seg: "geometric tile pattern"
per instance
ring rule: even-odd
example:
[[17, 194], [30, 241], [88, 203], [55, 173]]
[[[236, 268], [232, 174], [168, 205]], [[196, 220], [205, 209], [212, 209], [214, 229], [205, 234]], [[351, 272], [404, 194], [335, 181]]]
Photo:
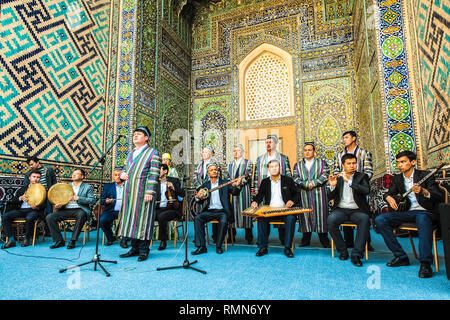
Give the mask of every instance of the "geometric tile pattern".
[[[105, 85], [107, 72], [109, 31], [110, 1], [52, 0], [34, 0], [12, 1], [2, 1], [0, 28], [0, 87], [2, 93], [0, 97], [0, 159], [20, 161], [32, 153], [53, 164], [92, 166], [102, 152], [104, 145], [104, 129], [106, 112]], [[9, 168], [0, 169], [6, 173], [23, 173]]]
[[390, 167], [388, 171], [397, 170], [395, 156], [399, 150], [410, 150], [416, 152], [416, 143], [414, 123], [411, 108], [411, 96], [408, 72], [408, 62], [404, 46], [405, 41], [404, 28], [404, 23], [402, 2], [398, 0], [377, 0], [380, 19], [380, 36], [382, 76], [384, 86], [385, 106], [387, 116], [385, 120], [387, 124], [388, 152]]
[[448, 1], [440, 1], [420, 0], [415, 1], [416, 5], [414, 21], [416, 25], [421, 83], [423, 87], [422, 95], [424, 104], [423, 109], [420, 114], [423, 118], [424, 135], [427, 141], [427, 145], [424, 153], [431, 158], [431, 155], [434, 159], [432, 164], [435, 165], [440, 161], [436, 157], [436, 152], [438, 151], [444, 154], [450, 152], [450, 125], [450, 51], [450, 6]]

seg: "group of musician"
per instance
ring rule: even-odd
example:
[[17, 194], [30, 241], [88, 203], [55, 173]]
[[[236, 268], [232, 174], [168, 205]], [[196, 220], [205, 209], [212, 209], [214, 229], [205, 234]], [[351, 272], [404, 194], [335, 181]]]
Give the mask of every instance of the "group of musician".
[[[214, 160], [214, 150], [208, 146], [201, 150], [201, 162], [195, 167], [192, 183], [195, 190], [195, 250], [190, 254], [195, 255], [206, 253], [205, 227], [208, 222], [215, 221], [212, 235], [218, 255], [223, 253], [222, 246], [229, 229], [231, 238], [236, 236], [236, 229], [244, 229], [246, 243], [253, 244], [253, 217], [241, 214], [248, 208], [258, 209], [262, 204], [273, 208], [310, 208], [311, 212], [257, 218], [257, 257], [268, 255], [268, 241], [271, 223], [275, 222], [285, 256], [292, 259], [296, 221], [302, 234], [300, 247], [310, 246], [312, 232], [317, 233], [322, 247], [330, 248], [329, 233], [333, 240], [341, 260], [350, 260], [353, 265], [360, 267], [366, 243], [371, 251], [370, 236], [371, 217], [369, 203], [370, 183], [373, 173], [371, 154], [357, 144], [357, 135], [353, 130], [343, 133], [343, 151], [336, 155], [332, 171], [324, 159], [318, 158], [314, 142], [306, 142], [303, 147], [303, 158], [295, 164], [292, 171], [288, 157], [277, 150], [279, 140], [276, 135], [268, 135], [265, 141], [267, 151], [258, 157], [255, 164], [244, 158], [245, 151], [242, 145], [236, 145], [233, 150], [233, 160], [223, 167]], [[158, 150], [149, 146], [150, 131], [146, 126], [136, 127], [133, 133], [133, 151], [127, 156], [125, 169], [113, 171], [113, 182], [103, 185], [100, 204], [104, 207], [98, 222], [106, 238], [106, 245], [110, 246], [120, 238], [120, 246], [131, 250], [119, 256], [123, 258], [137, 256], [139, 261], [147, 260], [156, 220], [159, 226], [160, 251], [167, 247], [169, 221], [182, 218], [181, 200], [186, 196], [177, 171], [172, 165], [170, 154], [166, 153], [161, 156]], [[381, 214], [374, 219], [377, 229], [394, 256], [387, 264], [388, 268], [410, 265], [408, 257], [397, 240], [394, 231], [401, 223], [412, 222], [417, 224], [419, 240], [419, 277], [428, 278], [432, 276], [432, 226], [438, 218], [438, 204], [445, 199], [434, 178], [430, 178], [422, 185], [417, 185], [418, 181], [426, 175], [426, 171], [415, 169], [416, 155], [410, 151], [401, 151], [395, 156], [400, 173], [395, 175], [389, 190], [384, 197], [392, 212]], [[87, 174], [81, 169], [73, 170], [71, 183], [74, 193], [67, 205], [51, 204], [47, 201], [40, 207], [29, 206], [24, 192], [33, 184], [41, 182], [48, 190], [57, 180], [52, 169], [41, 165], [37, 157], [26, 160], [31, 169], [25, 176], [25, 185], [17, 191], [11, 203], [13, 208], [2, 216], [3, 231], [8, 240], [1, 248], [6, 249], [16, 246], [12, 225], [13, 219], [26, 218], [25, 237], [21, 246], [29, 246], [34, 222], [43, 211], [53, 242], [51, 249], [62, 247], [66, 245], [58, 225], [61, 220], [72, 219], [76, 222], [67, 249], [74, 248], [84, 224], [91, 213], [91, 208], [96, 202], [92, 186], [83, 181]], [[400, 213], [394, 196], [403, 193], [410, 188], [414, 191], [408, 194], [409, 207]], [[346, 222], [356, 224], [356, 236], [353, 229], [345, 226], [341, 234], [340, 225]], [[118, 219], [119, 223], [115, 233], [112, 229], [113, 222]]]

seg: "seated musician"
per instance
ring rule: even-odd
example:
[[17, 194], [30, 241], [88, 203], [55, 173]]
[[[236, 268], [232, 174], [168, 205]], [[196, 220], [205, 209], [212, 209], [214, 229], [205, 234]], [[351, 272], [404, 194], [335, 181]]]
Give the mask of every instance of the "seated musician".
[[71, 239], [67, 247], [67, 249], [75, 248], [79, 235], [88, 217], [91, 213], [90, 205], [95, 204], [95, 197], [93, 187], [83, 181], [86, 175], [84, 169], [75, 169], [72, 174], [72, 182], [69, 184], [73, 187], [74, 195], [68, 200], [70, 201], [67, 205], [55, 204], [53, 213], [46, 216], [46, 220], [49, 227], [52, 238], [55, 243], [49, 247], [52, 249], [65, 246], [65, 242], [61, 234], [58, 224], [58, 222], [68, 219], [74, 219], [76, 220]]
[[[120, 177], [122, 170], [117, 168], [113, 173], [114, 182], [105, 184], [102, 191], [101, 198], [101, 205], [105, 205], [103, 211], [100, 217], [99, 224], [105, 235], [106, 239], [105, 245], [108, 246], [112, 245], [116, 239], [111, 228], [114, 220], [118, 218], [118, 214], [122, 203], [123, 185], [124, 181]], [[123, 237], [121, 242], [126, 240]]]
[[[157, 192], [156, 219], [159, 225], [159, 233], [160, 245], [158, 250], [165, 250], [168, 237], [167, 231], [168, 227], [168, 222], [174, 219], [181, 218], [182, 214], [182, 208], [178, 197], [184, 197], [185, 193], [184, 189], [182, 189], [179, 179], [168, 176], [169, 168], [167, 164], [162, 164], [160, 170], [160, 183]], [[172, 197], [174, 199], [168, 199], [168, 197]]]
[[343, 155], [341, 159], [344, 171], [336, 175], [329, 175], [330, 189], [328, 195], [328, 199], [333, 200], [333, 205], [327, 222], [328, 230], [336, 245], [341, 260], [347, 260], [349, 256], [346, 245], [339, 229], [340, 224], [349, 221], [357, 225], [357, 229], [355, 243], [351, 255], [351, 261], [355, 266], [362, 267], [361, 257], [363, 257], [364, 248], [369, 236], [370, 222], [369, 218], [370, 210], [367, 199], [370, 189], [369, 178], [367, 174], [356, 171], [357, 165], [357, 159], [354, 154], [348, 153]]
[[25, 194], [28, 188], [32, 185], [40, 182], [41, 174], [40, 169], [35, 169], [28, 173], [28, 180], [29, 184], [23, 186], [17, 190], [15, 195], [10, 204], [12, 210], [5, 213], [2, 217], [2, 222], [5, 234], [8, 240], [0, 249], [7, 249], [16, 246], [12, 225], [13, 220], [20, 218], [25, 218], [26, 221], [25, 226], [25, 237], [21, 245], [23, 247], [30, 246], [30, 240], [33, 234], [33, 226], [36, 219], [38, 218], [39, 212], [44, 210], [46, 203], [44, 202], [40, 207], [32, 206], [27, 203], [28, 200]]
[[[251, 207], [256, 209], [262, 201], [271, 207], [286, 208], [300, 205], [301, 196], [294, 181], [291, 177], [280, 174], [280, 162], [275, 159], [268, 162], [268, 169], [270, 176], [262, 180], [258, 192], [254, 197]], [[258, 218], [258, 250], [255, 256], [262, 256], [268, 253], [268, 239], [270, 232], [270, 226], [269, 222], [274, 221], [283, 221], [285, 224], [285, 232], [283, 242], [285, 255], [290, 258], [294, 256], [290, 246], [292, 243], [295, 230], [296, 215], [292, 214], [283, 216], [270, 218]]]
[[[375, 220], [378, 229], [383, 237], [386, 244], [395, 257], [386, 265], [389, 267], [406, 266], [410, 264], [407, 254], [404, 251], [393, 233], [393, 229], [404, 223], [412, 222], [416, 224], [418, 228], [419, 246], [419, 260], [421, 265], [419, 271], [419, 278], [426, 278], [432, 277], [432, 273], [431, 264], [433, 260], [432, 255], [432, 223], [439, 220], [438, 215], [438, 209], [439, 203], [444, 201], [443, 195], [434, 179], [431, 177], [420, 186], [416, 184], [420, 179], [427, 175], [426, 171], [415, 169], [416, 159], [416, 154], [411, 151], [401, 151], [396, 156], [397, 165], [401, 173], [394, 175], [392, 183], [384, 198], [395, 212], [378, 215]], [[398, 212], [398, 205], [393, 196], [401, 194], [412, 188], [412, 192], [408, 196], [410, 205], [406, 212]]]
[[195, 233], [195, 246], [198, 248], [191, 254], [196, 255], [208, 252], [207, 251], [205, 239], [205, 225], [208, 221], [215, 220], [219, 220], [216, 244], [216, 251], [219, 255], [223, 253], [222, 246], [226, 232], [227, 224], [233, 222], [233, 214], [230, 199], [230, 194], [235, 195], [239, 194], [241, 189], [239, 187], [242, 178], [240, 178], [231, 184], [209, 193], [206, 195], [198, 190], [205, 188], [209, 190], [217, 187], [227, 182], [227, 180], [219, 179], [219, 168], [217, 164], [213, 163], [209, 163], [207, 167], [208, 180], [199, 187], [195, 196], [197, 202], [204, 203], [201, 213], [196, 216], [194, 221]]

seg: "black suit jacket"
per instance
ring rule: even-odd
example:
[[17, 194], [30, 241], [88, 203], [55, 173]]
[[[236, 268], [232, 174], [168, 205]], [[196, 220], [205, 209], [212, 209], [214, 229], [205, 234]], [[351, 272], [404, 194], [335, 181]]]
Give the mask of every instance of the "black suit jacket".
[[[171, 177], [167, 177], [166, 179], [167, 181], [172, 183], [174, 187], [176, 196], [182, 197], [182, 199], [185, 195], [185, 190], [181, 187], [181, 183], [179, 179], [177, 178]], [[157, 202], [161, 200], [161, 186], [159, 182], [157, 189], [156, 198]], [[156, 206], [156, 208], [160, 208], [160, 204], [159, 202]], [[180, 206], [180, 211], [181, 209], [181, 204]]]
[[[440, 202], [444, 202], [444, 198], [443, 193], [440, 189], [433, 176], [423, 182], [422, 187], [426, 189], [430, 192], [430, 198], [426, 198], [422, 193], [416, 195], [417, 200], [420, 205], [428, 211], [438, 215], [438, 206]], [[392, 183], [388, 191], [384, 196], [385, 201], [387, 196], [392, 196], [402, 194], [407, 191], [404, 182], [404, 178], [402, 173], [394, 175]], [[430, 172], [415, 169], [414, 171], [413, 182], [416, 183], [418, 182]]]
[[[19, 188], [16, 192], [14, 196], [7, 204], [7, 211], [10, 211], [20, 209], [21, 206], [23, 202], [18, 198], [25, 194], [29, 186], [27, 185], [28, 186], [23, 186]], [[44, 203], [40, 206], [39, 206], [37, 210], [39, 215], [42, 216], [44, 210], [46, 206], [46, 201], [44, 201]]]
[[[227, 218], [229, 223], [233, 223], [234, 221], [233, 208], [232, 210], [230, 195], [238, 196], [241, 191], [241, 187], [234, 187], [230, 184], [218, 190], [220, 199], [223, 209], [226, 213], [228, 218]], [[210, 202], [211, 192], [206, 199], [197, 202], [204, 204], [202, 211], [208, 211]], [[202, 188], [211, 189], [211, 182], [212, 181], [208, 180], [197, 189], [197, 191]], [[229, 180], [218, 179], [218, 186], [228, 182]]]
[[[358, 172], [355, 172], [353, 176], [352, 182], [351, 189], [353, 193], [353, 197], [355, 202], [358, 206], [360, 210], [368, 214], [370, 213], [370, 208], [368, 203], [367, 198], [370, 192], [370, 187], [369, 178], [367, 174]], [[329, 188], [328, 193], [328, 199], [333, 200], [333, 205], [331, 211], [337, 208], [341, 200], [343, 192], [344, 186], [344, 179], [341, 177], [337, 177], [337, 184], [334, 190], [332, 192]]]
[[[283, 200], [285, 203], [290, 200], [294, 202], [294, 207], [299, 206], [301, 201], [301, 197], [297, 187], [297, 185], [291, 177], [283, 175], [280, 176], [281, 182], [281, 192]], [[264, 200], [264, 205], [269, 205], [271, 200], [271, 178], [267, 177], [261, 181], [260, 187], [258, 193], [254, 196], [253, 201], [255, 201], [259, 204]]]

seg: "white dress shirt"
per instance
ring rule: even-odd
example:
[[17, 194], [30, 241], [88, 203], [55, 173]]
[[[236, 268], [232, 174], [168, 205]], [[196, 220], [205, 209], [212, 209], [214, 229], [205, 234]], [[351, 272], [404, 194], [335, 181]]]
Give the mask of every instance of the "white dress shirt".
[[285, 207], [285, 203], [283, 200], [281, 190], [281, 177], [276, 181], [274, 181], [271, 176], [270, 181], [271, 179], [271, 195], [270, 204], [268, 204], [272, 207]]
[[[416, 195], [414, 192], [410, 192], [408, 195], [408, 197], [411, 203], [411, 206], [409, 210], [421, 210], [426, 211], [426, 209], [421, 206], [418, 202]], [[405, 188], [408, 190], [412, 188], [414, 184], [414, 168], [413, 171], [410, 177], [408, 178], [403, 174]]]
[[314, 163], [314, 159], [310, 160], [305, 159], [305, 166], [308, 171], [311, 170], [312, 167]]
[[[354, 200], [353, 193], [353, 191], [351, 187], [354, 174], [349, 179], [347, 183], [344, 179], [342, 195], [338, 206], [339, 208], [352, 209], [358, 209], [358, 206]], [[334, 187], [330, 187], [330, 190], [332, 191], [336, 188]]]
[[[80, 207], [77, 201], [71, 201], [64, 207], [67, 209], [76, 209], [80, 208]], [[78, 195], [81, 183], [79, 186], [74, 186], [73, 183], [70, 183], [73, 189], [75, 195], [79, 196]]]
[[133, 157], [133, 161], [137, 158], [147, 145], [144, 145], [138, 148], [134, 149], [132, 157]]
[[[223, 207], [221, 203], [220, 198], [219, 190], [214, 190], [216, 191], [211, 192], [210, 197], [209, 209], [215, 209], [219, 210], [224, 208]], [[211, 189], [218, 187], [219, 183], [219, 180], [217, 179], [216, 183], [213, 184], [211, 181]]]
[[125, 185], [119, 186], [116, 182], [115, 186], [116, 190], [116, 200], [114, 208], [114, 211], [120, 211], [120, 209], [122, 201], [123, 187]]
[[160, 187], [161, 196], [160, 208], [164, 208], [167, 207], [167, 200], [168, 200], [165, 195], [165, 194], [167, 190], [167, 181], [163, 182], [161, 182]]

